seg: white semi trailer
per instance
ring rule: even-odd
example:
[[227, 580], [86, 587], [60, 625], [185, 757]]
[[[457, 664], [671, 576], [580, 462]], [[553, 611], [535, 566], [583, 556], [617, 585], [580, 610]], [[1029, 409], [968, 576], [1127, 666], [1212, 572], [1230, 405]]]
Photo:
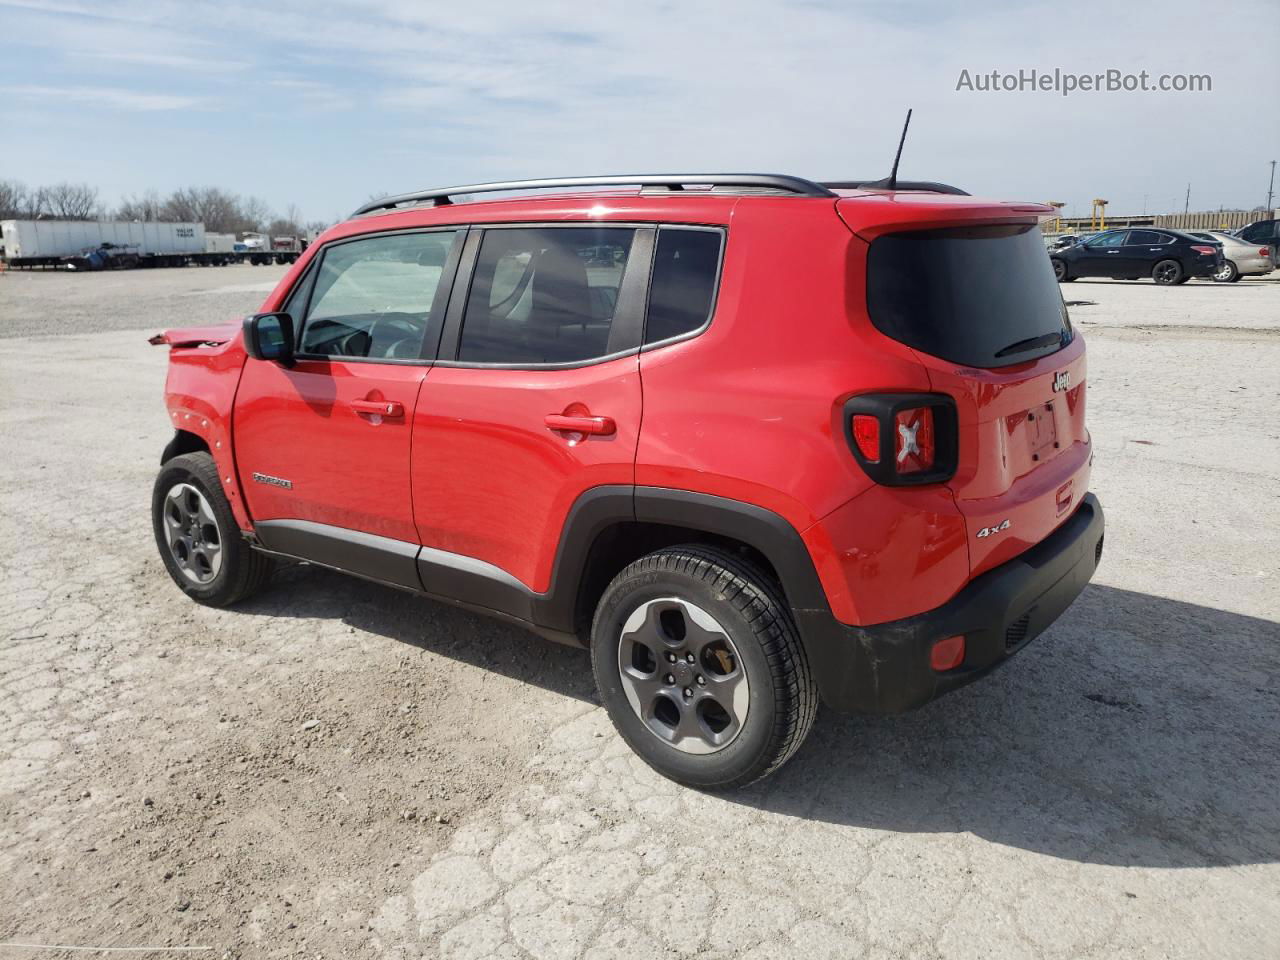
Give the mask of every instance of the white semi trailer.
[[207, 233], [202, 223], [103, 221], [0, 220], [0, 258], [11, 268], [56, 267], [84, 270], [157, 266], [220, 265], [236, 262], [293, 263], [306, 246], [294, 239], [251, 234], [260, 241], [252, 248], [230, 234]]
[[172, 260], [176, 263], [186, 256], [205, 253], [205, 231], [203, 223], [173, 223], [105, 221], [6, 220], [0, 223], [0, 246], [5, 260], [13, 267], [58, 265], [67, 258], [82, 258], [99, 249], [127, 251], [141, 263], [147, 261]]

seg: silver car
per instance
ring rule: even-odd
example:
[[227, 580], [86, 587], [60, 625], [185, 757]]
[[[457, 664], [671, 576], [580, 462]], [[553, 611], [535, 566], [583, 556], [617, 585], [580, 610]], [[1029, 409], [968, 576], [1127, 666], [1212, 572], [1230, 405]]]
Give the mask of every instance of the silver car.
[[1245, 241], [1224, 231], [1200, 231], [1189, 233], [1194, 237], [1221, 245], [1223, 249], [1223, 263], [1218, 272], [1214, 274], [1213, 279], [1219, 282], [1235, 282], [1243, 276], [1258, 276], [1270, 273], [1276, 266], [1271, 248], [1264, 244]]

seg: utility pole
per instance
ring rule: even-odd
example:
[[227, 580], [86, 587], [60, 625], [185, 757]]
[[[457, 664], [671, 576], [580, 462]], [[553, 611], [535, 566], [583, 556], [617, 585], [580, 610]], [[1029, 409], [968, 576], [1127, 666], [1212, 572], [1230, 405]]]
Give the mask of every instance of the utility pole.
[[1269, 213], [1273, 211], [1272, 202], [1276, 164], [1276, 160], [1270, 161], [1271, 172], [1267, 198], [1267, 203], [1266, 208]]
[[1189, 209], [1190, 183], [1188, 183], [1185, 197], [1184, 206], [1184, 215], [1188, 213]]

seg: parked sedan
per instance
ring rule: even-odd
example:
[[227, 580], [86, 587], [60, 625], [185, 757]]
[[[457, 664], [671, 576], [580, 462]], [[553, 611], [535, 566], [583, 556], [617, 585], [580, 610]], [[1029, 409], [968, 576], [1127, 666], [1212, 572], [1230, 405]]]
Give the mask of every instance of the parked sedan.
[[1106, 231], [1075, 245], [1050, 252], [1050, 259], [1059, 282], [1067, 282], [1084, 277], [1100, 277], [1135, 280], [1148, 276], [1161, 285], [1181, 284], [1194, 277], [1213, 277], [1220, 269], [1223, 261], [1221, 245], [1200, 240], [1180, 231], [1147, 229], [1123, 229]]
[[1271, 247], [1254, 242], [1248, 242], [1224, 231], [1190, 232], [1192, 237], [1221, 245], [1223, 250], [1223, 264], [1213, 279], [1220, 282], [1235, 282], [1242, 276], [1253, 276], [1264, 275], [1271, 272], [1275, 266]]

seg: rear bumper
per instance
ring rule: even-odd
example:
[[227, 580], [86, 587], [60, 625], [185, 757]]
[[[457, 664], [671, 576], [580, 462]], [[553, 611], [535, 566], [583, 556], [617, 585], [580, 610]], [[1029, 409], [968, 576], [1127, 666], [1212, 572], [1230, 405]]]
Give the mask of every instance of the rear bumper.
[[[1101, 554], [1105, 520], [1099, 501], [1088, 493], [1070, 519], [1045, 539], [1009, 562], [976, 578], [953, 599], [932, 611], [897, 621], [864, 627], [843, 625], [826, 610], [795, 610], [819, 687], [826, 705], [838, 710], [871, 713], [895, 713], [913, 709], [941, 695], [973, 681], [1004, 663], [1043, 631], [1074, 601], [1091, 579]], [[961, 666], [945, 673], [934, 672], [928, 661], [934, 641], [961, 634], [966, 638], [966, 656]]]

